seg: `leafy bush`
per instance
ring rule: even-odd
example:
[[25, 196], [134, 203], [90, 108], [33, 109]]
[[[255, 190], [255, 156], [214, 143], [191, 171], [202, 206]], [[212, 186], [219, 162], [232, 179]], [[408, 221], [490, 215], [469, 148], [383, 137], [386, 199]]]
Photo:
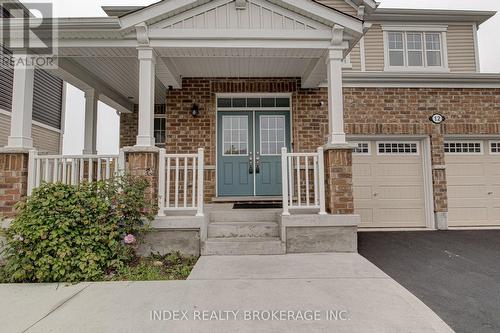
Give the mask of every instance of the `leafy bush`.
[[32, 196], [18, 205], [19, 214], [12, 223], [7, 232], [6, 264], [5, 269], [10, 282], [71, 282], [100, 280], [110, 272], [122, 269], [127, 262], [134, 257], [134, 249], [124, 243], [124, 237], [129, 234], [137, 235], [144, 229], [144, 219], [152, 219], [155, 212], [152, 206], [145, 201], [144, 192], [149, 185], [145, 180], [125, 175], [111, 180], [91, 183], [86, 183], [76, 186], [60, 184], [43, 184], [33, 192]]

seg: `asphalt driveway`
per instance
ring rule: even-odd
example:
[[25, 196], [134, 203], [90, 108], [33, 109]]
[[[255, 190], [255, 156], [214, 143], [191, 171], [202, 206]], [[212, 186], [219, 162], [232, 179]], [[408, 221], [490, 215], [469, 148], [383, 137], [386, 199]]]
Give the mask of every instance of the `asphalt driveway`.
[[500, 332], [500, 230], [483, 230], [477, 231], [398, 232], [359, 232], [359, 253], [365, 257], [410, 291], [434, 311], [457, 332]]

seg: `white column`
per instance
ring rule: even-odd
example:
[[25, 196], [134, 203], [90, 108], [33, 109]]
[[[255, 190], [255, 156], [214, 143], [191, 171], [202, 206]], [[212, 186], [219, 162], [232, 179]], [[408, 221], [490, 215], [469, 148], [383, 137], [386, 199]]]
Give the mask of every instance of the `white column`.
[[84, 141], [84, 145], [83, 154], [91, 155], [95, 155], [97, 152], [96, 146], [97, 142], [97, 127], [98, 95], [95, 89], [89, 89], [85, 91], [85, 108]]
[[346, 143], [346, 137], [344, 127], [343, 93], [342, 75], [342, 71], [343, 49], [332, 48], [328, 50], [327, 60], [328, 92], [329, 131], [329, 138], [328, 143], [338, 144], [339, 143]]
[[8, 138], [8, 143], [7, 147], [12, 148], [26, 148], [28, 149], [33, 147], [32, 132], [32, 120], [33, 98], [34, 74], [34, 68], [17, 65], [14, 69], [12, 105], [10, 136]]
[[155, 145], [154, 132], [154, 113], [155, 91], [155, 75], [156, 55], [154, 49], [147, 47], [143, 48], [138, 48], [138, 56], [140, 64], [139, 93], [139, 104], [138, 127], [138, 133], [136, 146], [145, 147], [150, 147]]

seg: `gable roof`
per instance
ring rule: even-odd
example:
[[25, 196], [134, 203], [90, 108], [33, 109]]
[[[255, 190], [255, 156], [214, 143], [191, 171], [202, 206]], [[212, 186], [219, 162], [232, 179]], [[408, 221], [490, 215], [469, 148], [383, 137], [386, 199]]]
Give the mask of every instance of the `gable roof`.
[[[101, 7], [108, 16], [121, 17], [131, 13], [136, 12], [143, 9], [154, 5], [159, 2], [156, 2], [152, 4], [147, 6], [103, 6]], [[371, 0], [341, 0], [351, 5], [351, 4], [359, 6], [362, 5], [366, 6], [366, 8], [374, 10], [378, 5], [375, 1]], [[336, 9], [330, 6], [329, 6], [331, 9]], [[311, 1], [318, 2], [313, 0]]]
[[[328, 26], [332, 27], [337, 24], [342, 26], [347, 30], [359, 34], [363, 33], [363, 21], [357, 18], [314, 1], [304, 0], [261, 0], [311, 19]], [[197, 7], [207, 4], [216, 5], [217, 1], [201, 0], [164, 0], [145, 7], [134, 10], [119, 17], [121, 25], [123, 29], [130, 29], [134, 27], [138, 24], [145, 23], [149, 25], [159, 22]]]

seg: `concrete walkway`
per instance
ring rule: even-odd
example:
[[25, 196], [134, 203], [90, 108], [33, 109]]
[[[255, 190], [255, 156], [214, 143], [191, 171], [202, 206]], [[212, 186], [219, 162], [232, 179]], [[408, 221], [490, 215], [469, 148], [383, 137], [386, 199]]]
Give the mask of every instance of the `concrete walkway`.
[[[453, 332], [447, 325], [419, 300], [365, 259], [356, 254], [315, 254], [305, 255], [226, 257], [202, 257], [187, 281], [152, 282], [88, 283], [67, 287], [60, 285], [0, 285], [0, 331], [5, 332], [233, 332]], [[169, 318], [173, 311], [177, 311], [178, 320], [187, 315], [187, 321], [158, 320]]]

